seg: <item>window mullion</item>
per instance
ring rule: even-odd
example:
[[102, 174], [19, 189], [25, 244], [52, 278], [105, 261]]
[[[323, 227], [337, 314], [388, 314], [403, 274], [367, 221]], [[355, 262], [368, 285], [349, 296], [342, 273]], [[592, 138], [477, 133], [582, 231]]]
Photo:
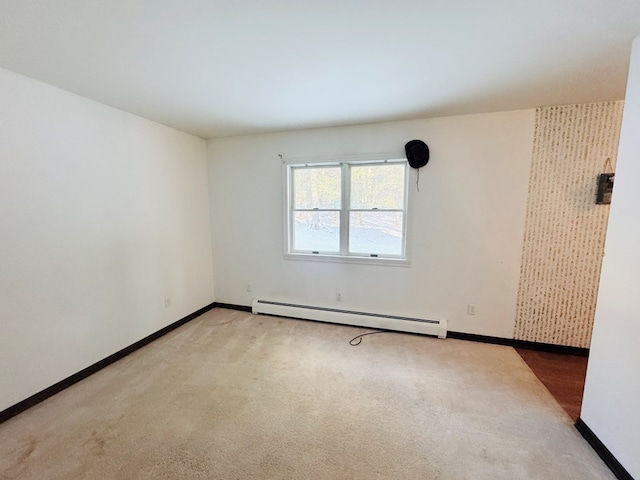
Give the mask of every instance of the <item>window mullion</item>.
[[357, 212], [382, 212], [380, 213], [389, 212], [404, 212], [404, 210], [402, 209], [377, 208], [376, 208], [362, 208], [358, 209], [352, 209], [348, 210], [352, 213]]
[[350, 165], [346, 163], [342, 163], [342, 192], [341, 199], [342, 197], [340, 219], [340, 254], [345, 256], [348, 252], [349, 226], [350, 188]]
[[318, 208], [294, 208], [293, 207], [292, 212], [339, 212], [342, 210], [340, 209]]

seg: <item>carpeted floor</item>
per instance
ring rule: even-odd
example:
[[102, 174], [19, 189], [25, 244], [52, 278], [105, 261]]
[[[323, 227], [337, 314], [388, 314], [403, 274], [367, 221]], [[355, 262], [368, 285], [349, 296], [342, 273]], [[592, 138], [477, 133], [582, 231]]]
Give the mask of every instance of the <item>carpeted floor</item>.
[[502, 479], [615, 479], [574, 428], [570, 419], [511, 347], [393, 333], [366, 336], [358, 347], [349, 346], [349, 340], [363, 329], [215, 309], [0, 426], [0, 479], [389, 479], [491, 480]]

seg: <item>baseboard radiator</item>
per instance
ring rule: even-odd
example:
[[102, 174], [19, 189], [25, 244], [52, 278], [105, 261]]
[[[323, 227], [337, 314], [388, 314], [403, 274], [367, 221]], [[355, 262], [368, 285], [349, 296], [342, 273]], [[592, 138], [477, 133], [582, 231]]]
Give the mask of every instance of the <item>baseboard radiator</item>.
[[391, 315], [360, 312], [330, 308], [272, 301], [260, 299], [254, 299], [252, 303], [252, 313], [257, 314], [264, 314], [310, 320], [364, 327], [377, 329], [398, 331], [422, 334], [446, 338], [447, 330], [447, 322], [443, 319], [435, 320], [415, 318]]

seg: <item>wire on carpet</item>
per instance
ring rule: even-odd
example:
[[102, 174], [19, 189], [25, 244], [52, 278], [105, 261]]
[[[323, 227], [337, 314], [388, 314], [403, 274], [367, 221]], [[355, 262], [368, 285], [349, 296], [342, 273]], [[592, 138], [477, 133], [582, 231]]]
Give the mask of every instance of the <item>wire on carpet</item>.
[[[384, 333], [389, 333], [388, 331], [384, 330], [379, 330], [381, 331], [370, 332], [358, 335], [350, 340], [349, 343], [352, 346], [359, 346], [362, 341], [362, 337], [369, 335]], [[353, 342], [357, 340], [357, 344]]]

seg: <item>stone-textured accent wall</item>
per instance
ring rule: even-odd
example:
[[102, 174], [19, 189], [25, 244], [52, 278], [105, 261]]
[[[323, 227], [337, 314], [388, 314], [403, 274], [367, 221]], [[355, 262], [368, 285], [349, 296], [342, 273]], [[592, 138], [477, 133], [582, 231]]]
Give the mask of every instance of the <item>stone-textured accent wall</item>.
[[605, 172], [606, 159], [611, 158], [611, 166], [615, 168], [623, 106], [623, 101], [601, 103], [537, 108], [527, 207], [522, 263], [519, 286], [514, 337], [523, 340], [589, 348], [609, 210], [609, 205], [595, 205], [598, 174]]

